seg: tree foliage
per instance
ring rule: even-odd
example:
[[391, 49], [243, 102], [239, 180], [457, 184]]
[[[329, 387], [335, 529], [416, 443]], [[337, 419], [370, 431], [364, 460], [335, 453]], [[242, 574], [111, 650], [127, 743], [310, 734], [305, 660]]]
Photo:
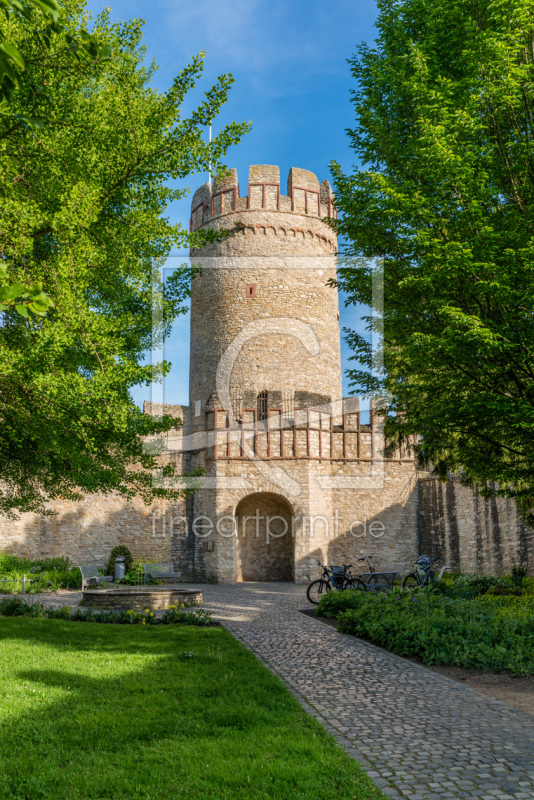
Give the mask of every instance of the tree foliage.
[[[456, 470], [466, 482], [483, 487], [483, 492], [516, 496], [525, 510], [534, 503], [534, 296], [534, 7], [531, 0], [379, 0], [378, 36], [374, 47], [361, 46], [350, 64], [358, 86], [352, 94], [358, 125], [348, 135], [363, 167], [348, 176], [334, 163], [336, 202], [342, 215], [337, 227], [347, 242], [346, 254], [361, 259], [357, 267], [345, 265], [339, 279], [353, 303], [373, 304], [372, 279], [383, 269], [384, 303], [368, 326], [382, 329], [383, 372], [350, 371], [356, 389], [390, 394], [391, 404], [386, 429], [392, 440], [420, 434], [419, 454], [423, 463], [432, 462], [441, 478]], [[354, 354], [369, 369], [375, 357], [364, 337], [348, 332]]]
[[[22, 317], [10, 301], [0, 313], [0, 511], [44, 511], [46, 497], [77, 498], [79, 489], [141, 496], [147, 501], [170, 492], [152, 482], [155, 458], [143, 446], [143, 438], [170, 429], [177, 421], [144, 416], [131, 400], [130, 388], [163, 378], [170, 365], [143, 365], [143, 355], [168, 333], [176, 315], [183, 312], [190, 276], [186, 269], [178, 270], [163, 284], [158, 268], [173, 247], [196, 245], [225, 234], [189, 233], [163, 215], [168, 204], [186, 193], [176, 182], [196, 172], [221, 169], [220, 159], [249, 128], [248, 123], [227, 125], [210, 145], [204, 142], [206, 124], [219, 113], [232, 82], [231, 75], [222, 75], [189, 117], [181, 115], [181, 104], [202, 73], [204, 54], [194, 57], [163, 94], [151, 87], [154, 65], [144, 66], [140, 21], [111, 25], [106, 11], [95, 21], [90, 36], [97, 49], [73, 61], [72, 45], [91, 24], [83, 0], [63, 0], [58, 29], [42, 37], [42, 11], [34, 10], [31, 22], [19, 15], [0, 21], [0, 37], [9, 39], [25, 57], [24, 77], [0, 103], [0, 251], [5, 285], [44, 294], [51, 301], [44, 316], [31, 312]], [[36, 311], [43, 311], [37, 297], [28, 293], [26, 305], [37, 302]], [[163, 476], [173, 473], [168, 465]]]
[[[19, 82], [20, 74], [25, 68], [25, 60], [18, 48], [10, 41], [9, 30], [0, 36], [0, 96], [9, 97], [11, 91]], [[18, 0], [0, 0], [0, 14], [2, 11], [5, 18], [8, 22], [11, 15], [22, 17], [31, 23], [33, 20], [32, 10], [39, 9], [43, 10], [47, 19], [43, 30], [44, 34], [49, 27], [57, 32], [59, 27], [59, 8], [57, 0], [29, 0], [25, 2]]]

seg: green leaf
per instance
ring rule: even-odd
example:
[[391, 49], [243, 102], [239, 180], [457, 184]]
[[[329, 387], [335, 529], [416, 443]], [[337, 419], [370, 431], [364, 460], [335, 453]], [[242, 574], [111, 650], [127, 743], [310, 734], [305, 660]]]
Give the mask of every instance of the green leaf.
[[12, 300], [19, 296], [24, 292], [25, 288], [24, 284], [13, 284], [10, 286], [4, 287], [0, 287], [0, 301]]
[[21, 114], [14, 114], [15, 118], [19, 120], [22, 124], [31, 128], [42, 129], [46, 128], [46, 123], [42, 119]]
[[19, 51], [15, 46], [8, 42], [0, 42], [0, 51], [4, 52], [21, 70], [25, 70], [25, 61], [23, 57]]
[[15, 308], [18, 313], [22, 316], [26, 318], [29, 318], [29, 314], [28, 307], [25, 305], [16, 305]]
[[30, 303], [27, 307], [31, 312], [39, 316], [45, 316], [47, 310], [42, 308], [38, 305], [34, 303]]

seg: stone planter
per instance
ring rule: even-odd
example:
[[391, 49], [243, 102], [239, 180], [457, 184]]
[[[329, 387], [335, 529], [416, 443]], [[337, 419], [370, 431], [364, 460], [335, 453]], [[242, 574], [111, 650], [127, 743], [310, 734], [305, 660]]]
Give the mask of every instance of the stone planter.
[[151, 586], [153, 587], [132, 587], [102, 590], [91, 590], [83, 592], [82, 606], [97, 609], [119, 609], [141, 611], [148, 609], [153, 611], [168, 609], [174, 602], [198, 605], [203, 602], [202, 591], [182, 588]]

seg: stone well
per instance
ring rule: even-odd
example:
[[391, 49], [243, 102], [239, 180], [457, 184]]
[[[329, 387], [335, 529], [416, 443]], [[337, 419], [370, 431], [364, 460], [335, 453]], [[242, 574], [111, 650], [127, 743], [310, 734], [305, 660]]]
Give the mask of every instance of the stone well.
[[152, 586], [150, 587], [132, 587], [102, 590], [91, 590], [83, 592], [82, 606], [97, 609], [118, 609], [142, 611], [146, 609], [155, 610], [161, 610], [168, 609], [174, 602], [196, 605], [203, 602], [202, 591], [182, 588]]

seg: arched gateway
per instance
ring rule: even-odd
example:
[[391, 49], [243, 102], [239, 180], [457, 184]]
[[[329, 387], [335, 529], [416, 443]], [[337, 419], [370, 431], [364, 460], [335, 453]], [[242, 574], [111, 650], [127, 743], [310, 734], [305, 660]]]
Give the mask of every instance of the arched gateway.
[[290, 581], [294, 579], [293, 511], [289, 503], [281, 495], [265, 492], [248, 495], [240, 501], [235, 511], [236, 529], [236, 580], [241, 581]]

